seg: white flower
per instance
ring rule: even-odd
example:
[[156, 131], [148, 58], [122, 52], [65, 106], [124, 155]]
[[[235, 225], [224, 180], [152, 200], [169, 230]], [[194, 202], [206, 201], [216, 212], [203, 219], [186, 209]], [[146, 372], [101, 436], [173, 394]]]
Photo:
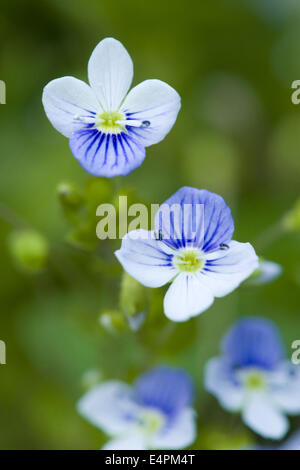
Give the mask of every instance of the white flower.
[[44, 88], [43, 97], [43, 103], [48, 119], [57, 130], [70, 139], [70, 148], [84, 169], [93, 175], [111, 177], [118, 175], [125, 175], [141, 165], [145, 157], [145, 148], [162, 140], [173, 126], [180, 108], [180, 98], [177, 92], [163, 81], [153, 79], [145, 81], [136, 86], [128, 93], [133, 77], [133, 63], [127, 51], [120, 42], [112, 38], [106, 38], [97, 45], [90, 58], [88, 65], [88, 75], [90, 86], [74, 77], [63, 77], [52, 81]]
[[139, 282], [149, 287], [159, 287], [171, 281], [173, 281], [164, 298], [164, 310], [167, 317], [174, 321], [184, 321], [206, 310], [213, 302], [215, 297], [223, 297], [232, 291], [258, 267], [258, 259], [252, 246], [248, 243], [241, 243], [231, 240], [234, 229], [233, 219], [229, 208], [222, 197], [208, 191], [185, 187], [179, 190], [160, 207], [155, 219], [155, 233], [139, 229], [131, 232], [123, 238], [121, 249], [116, 252], [116, 256], [126, 271]]
[[296, 415], [300, 413], [300, 370], [284, 359], [283, 350], [279, 335], [274, 325], [269, 321], [262, 318], [247, 318], [239, 322], [229, 330], [222, 343], [222, 356], [210, 360], [206, 366], [205, 381], [206, 389], [217, 397], [221, 405], [229, 411], [240, 412], [245, 423], [256, 432], [266, 438], [281, 439], [287, 432], [289, 425], [286, 414]]
[[184, 448], [192, 444], [196, 437], [195, 414], [190, 406], [193, 398], [193, 387], [188, 375], [183, 371], [166, 367], [158, 367], [142, 375], [132, 387], [117, 381], [106, 382], [90, 390], [78, 403], [78, 411], [93, 424], [100, 428], [113, 438], [102, 448], [116, 450], [175, 449]]

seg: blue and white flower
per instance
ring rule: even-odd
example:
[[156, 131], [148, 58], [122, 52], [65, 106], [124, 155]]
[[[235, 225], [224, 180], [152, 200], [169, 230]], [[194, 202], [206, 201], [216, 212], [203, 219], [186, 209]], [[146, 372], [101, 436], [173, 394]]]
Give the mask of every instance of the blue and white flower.
[[279, 334], [274, 324], [263, 318], [253, 318], [249, 317], [240, 321], [229, 330], [222, 343], [222, 355], [209, 361], [206, 367], [205, 378], [205, 386], [207, 390], [216, 396], [222, 406], [228, 411], [241, 412], [243, 421], [257, 433], [266, 438], [279, 439], [285, 435], [289, 427], [289, 423], [286, 414], [295, 415], [300, 413], [300, 369], [285, 360], [283, 348]]
[[133, 63], [127, 51], [120, 42], [112, 38], [106, 38], [99, 43], [93, 51], [88, 64], [88, 71], [89, 85], [82, 81], [68, 76], [53, 80], [44, 88], [43, 97], [43, 104], [48, 118], [54, 127], [61, 133], [69, 138], [70, 146], [72, 153], [86, 171], [96, 176], [112, 177], [119, 175], [126, 175], [142, 164], [145, 157], [145, 148], [162, 140], [173, 126], [180, 108], [180, 97], [174, 89], [162, 81], [153, 79], [144, 81], [135, 87], [128, 93], [133, 77]]
[[234, 231], [234, 225], [230, 209], [221, 196], [210, 192], [189, 187], [183, 187], [167, 200], [159, 209], [155, 218], [155, 230], [150, 232], [141, 229], [129, 232], [123, 239], [121, 249], [116, 252], [116, 256], [126, 271], [137, 280], [146, 286], [156, 288], [173, 281], [164, 298], [164, 311], [167, 317], [174, 321], [184, 321], [202, 312], [211, 306], [215, 297], [222, 297], [230, 293], [258, 267], [258, 259], [252, 246], [248, 243], [240, 243], [231, 239]]
[[254, 285], [266, 284], [274, 281], [281, 275], [283, 270], [281, 265], [277, 263], [260, 258], [259, 261], [259, 265], [257, 269], [252, 275], [249, 280], [249, 284], [250, 283]]
[[120, 381], [109, 381], [99, 385], [87, 392], [78, 403], [78, 410], [81, 415], [113, 438], [102, 448], [114, 450], [179, 449], [184, 448], [192, 444], [196, 437], [195, 413], [191, 406], [194, 392], [190, 377], [183, 370], [160, 366], [140, 376], [132, 387]]

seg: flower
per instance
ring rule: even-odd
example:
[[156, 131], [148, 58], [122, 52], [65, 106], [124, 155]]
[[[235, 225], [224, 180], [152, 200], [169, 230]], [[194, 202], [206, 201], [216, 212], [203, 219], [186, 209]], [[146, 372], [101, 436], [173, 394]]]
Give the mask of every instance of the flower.
[[162, 81], [153, 79], [145, 81], [136, 86], [128, 93], [133, 77], [133, 63], [127, 51], [120, 42], [112, 38], [106, 38], [99, 43], [93, 51], [88, 64], [88, 75], [90, 86], [80, 80], [68, 76], [53, 80], [44, 89], [42, 99], [46, 114], [51, 123], [59, 132], [68, 137], [72, 153], [86, 171], [96, 176], [112, 177], [119, 175], [126, 175], [142, 164], [145, 157], [145, 148], [162, 140], [173, 126], [180, 108], [180, 97], [174, 89]]
[[184, 321], [202, 312], [211, 306], [215, 297], [223, 297], [232, 291], [258, 267], [258, 259], [252, 246], [248, 243], [241, 243], [231, 240], [234, 229], [233, 219], [229, 208], [221, 196], [210, 192], [189, 187], [182, 187], [159, 208], [155, 218], [155, 231], [149, 232], [141, 229], [129, 232], [123, 239], [121, 248], [115, 254], [125, 270], [133, 277], [146, 286], [151, 287], [159, 287], [171, 281], [173, 281], [164, 298], [164, 311], [167, 317], [174, 321]]
[[252, 275], [249, 279], [249, 283], [256, 285], [264, 284], [269, 283], [277, 279], [281, 275], [282, 271], [282, 267], [280, 264], [260, 258], [259, 263], [258, 269], [254, 271]]
[[274, 324], [266, 319], [250, 317], [241, 320], [229, 330], [222, 343], [222, 355], [209, 361], [206, 366], [205, 379], [205, 386], [207, 390], [216, 396], [222, 406], [229, 411], [240, 411], [244, 422], [257, 433], [266, 438], [279, 439], [285, 435], [289, 427], [286, 414], [300, 414], [300, 370], [285, 360], [283, 348], [279, 334]]
[[102, 448], [114, 450], [177, 449], [188, 447], [196, 438], [195, 413], [190, 406], [193, 398], [193, 386], [189, 377], [184, 371], [163, 366], [159, 366], [140, 376], [132, 387], [120, 381], [109, 381], [95, 387], [85, 394], [78, 404], [78, 412], [92, 423], [100, 428], [113, 438]]

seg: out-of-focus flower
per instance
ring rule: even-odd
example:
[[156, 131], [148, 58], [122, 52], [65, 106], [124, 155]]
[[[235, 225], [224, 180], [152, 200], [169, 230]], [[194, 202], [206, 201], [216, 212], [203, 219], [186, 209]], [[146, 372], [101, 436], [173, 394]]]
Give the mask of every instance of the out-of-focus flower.
[[154, 232], [140, 229], [131, 232], [123, 238], [121, 249], [116, 251], [116, 255], [125, 270], [133, 277], [146, 286], [151, 287], [159, 287], [173, 280], [164, 298], [164, 310], [167, 317], [174, 321], [184, 321], [202, 312], [211, 306], [215, 297], [221, 297], [230, 293], [258, 267], [258, 259], [252, 246], [248, 243], [241, 243], [231, 240], [234, 230], [234, 226], [231, 211], [221, 196], [210, 192], [189, 187], [182, 187], [161, 206], [156, 215]]
[[96, 176], [112, 177], [119, 175], [126, 175], [142, 164], [145, 157], [145, 148], [162, 140], [173, 126], [180, 108], [180, 97], [174, 89], [160, 80], [146, 80], [135, 87], [128, 93], [133, 77], [133, 63], [127, 51], [120, 42], [112, 38], [106, 38], [97, 45], [90, 58], [88, 65], [88, 75], [90, 86], [74, 77], [63, 77], [52, 81], [44, 88], [43, 97], [43, 104], [48, 118], [54, 127], [61, 133], [70, 139], [70, 146], [72, 153], [86, 171]]
[[26, 272], [33, 273], [41, 271], [45, 266], [48, 258], [49, 250], [48, 242], [40, 233], [30, 229], [14, 230], [10, 235], [8, 241], [10, 252], [17, 266]]
[[188, 447], [196, 439], [195, 411], [191, 408], [193, 396], [193, 387], [189, 376], [182, 370], [160, 366], [142, 375], [132, 387], [122, 382], [116, 381], [106, 382], [90, 390], [78, 403], [78, 412], [92, 423], [100, 428], [113, 438], [104, 447], [104, 449], [120, 450], [167, 449], [178, 449]]
[[280, 439], [286, 434], [289, 424], [286, 414], [300, 414], [300, 369], [285, 360], [283, 348], [279, 334], [274, 324], [266, 319], [253, 317], [241, 320], [229, 330], [222, 343], [222, 356], [212, 359], [207, 363], [205, 375], [205, 386], [207, 390], [217, 397], [221, 405], [229, 411], [241, 411], [244, 423], [265, 438]]
[[249, 283], [257, 285], [262, 284], [270, 283], [276, 279], [281, 275], [282, 271], [282, 267], [280, 264], [260, 258], [259, 260], [259, 264], [258, 268], [254, 271], [252, 275], [249, 279]]

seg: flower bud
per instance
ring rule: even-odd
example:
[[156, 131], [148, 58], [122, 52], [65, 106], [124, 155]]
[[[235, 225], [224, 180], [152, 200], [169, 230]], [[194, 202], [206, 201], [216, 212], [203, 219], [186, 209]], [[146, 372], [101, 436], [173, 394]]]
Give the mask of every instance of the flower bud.
[[83, 199], [82, 195], [76, 187], [76, 186], [71, 183], [69, 183], [63, 182], [58, 185], [57, 190], [57, 194], [62, 205], [64, 209], [77, 209], [82, 205]]
[[49, 250], [47, 241], [40, 233], [27, 229], [12, 232], [9, 237], [8, 243], [10, 252], [17, 265], [22, 269], [29, 272], [37, 272], [41, 270], [45, 267], [47, 261]]
[[283, 225], [286, 230], [291, 231], [295, 231], [293, 230], [299, 231], [300, 229], [300, 199], [298, 199], [292, 209], [284, 216], [283, 221]]
[[99, 322], [102, 328], [110, 333], [118, 333], [124, 331], [128, 329], [128, 326], [125, 318], [122, 312], [115, 310], [106, 310], [102, 312], [101, 311], [99, 318]]

